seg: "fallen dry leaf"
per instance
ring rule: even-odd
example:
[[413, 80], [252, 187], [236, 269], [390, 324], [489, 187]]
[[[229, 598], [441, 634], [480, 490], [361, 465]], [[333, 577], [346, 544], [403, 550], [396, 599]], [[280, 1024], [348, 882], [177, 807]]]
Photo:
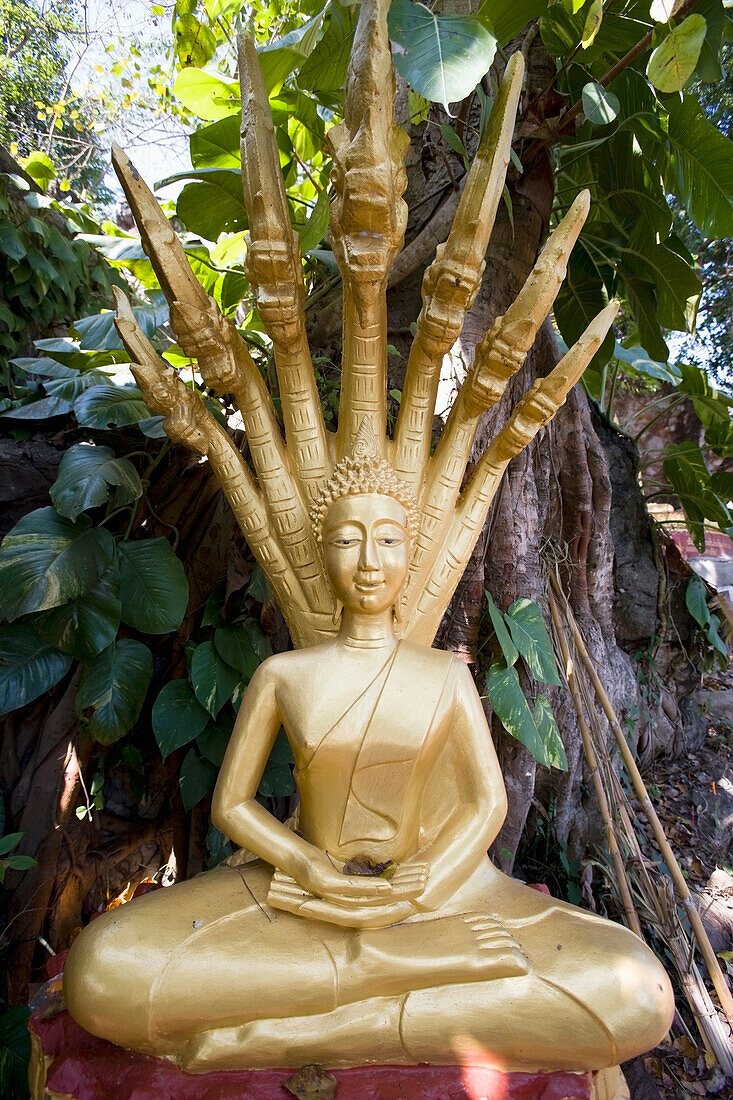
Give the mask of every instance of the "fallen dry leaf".
[[332, 1074], [318, 1065], [306, 1065], [288, 1079], [283, 1082], [284, 1087], [299, 1100], [333, 1100], [338, 1086], [338, 1081]]

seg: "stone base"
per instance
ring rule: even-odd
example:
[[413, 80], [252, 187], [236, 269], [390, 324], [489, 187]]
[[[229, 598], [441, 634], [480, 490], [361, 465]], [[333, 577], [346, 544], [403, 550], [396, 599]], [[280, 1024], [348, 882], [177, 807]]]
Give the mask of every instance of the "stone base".
[[[78, 1026], [64, 1009], [58, 982], [46, 985], [41, 1003], [36, 1005], [29, 1021], [32, 1044], [30, 1083], [32, 1100], [225, 1100], [292, 1100], [292, 1094], [282, 1085], [292, 1074], [293, 1070], [223, 1071], [190, 1075], [164, 1059], [156, 1059], [132, 1052], [91, 1036]], [[453, 1067], [419, 1065], [415, 1066], [369, 1066], [332, 1070], [338, 1083], [334, 1100], [621, 1100], [628, 1095], [620, 1071], [615, 1068], [596, 1075], [560, 1072], [543, 1074], [503, 1073], [484, 1065]]]

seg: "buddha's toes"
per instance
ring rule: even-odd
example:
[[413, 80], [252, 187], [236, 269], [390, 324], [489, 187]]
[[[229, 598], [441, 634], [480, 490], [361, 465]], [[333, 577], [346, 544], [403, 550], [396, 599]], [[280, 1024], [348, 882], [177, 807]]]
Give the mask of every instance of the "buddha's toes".
[[529, 970], [529, 963], [519, 944], [499, 921], [491, 917], [479, 914], [468, 914], [462, 916], [461, 920], [472, 938], [473, 952], [470, 958], [470, 974], [476, 978], [487, 977], [500, 977], [526, 974]]

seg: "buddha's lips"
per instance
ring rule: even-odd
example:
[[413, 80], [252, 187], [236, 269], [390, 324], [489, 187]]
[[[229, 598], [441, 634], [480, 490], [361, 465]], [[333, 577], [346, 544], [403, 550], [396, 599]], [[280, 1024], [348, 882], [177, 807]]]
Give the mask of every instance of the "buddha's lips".
[[368, 593], [374, 592], [383, 587], [384, 583], [384, 579], [379, 579], [379, 580], [355, 582], [355, 587], [359, 592]]

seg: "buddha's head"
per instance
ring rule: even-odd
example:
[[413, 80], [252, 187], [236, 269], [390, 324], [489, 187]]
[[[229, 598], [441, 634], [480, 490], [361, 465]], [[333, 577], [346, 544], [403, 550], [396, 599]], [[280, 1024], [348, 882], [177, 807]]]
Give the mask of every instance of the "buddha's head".
[[390, 465], [378, 455], [369, 422], [364, 420], [352, 453], [336, 466], [332, 477], [314, 506], [312, 514], [314, 532], [323, 552], [325, 567], [339, 605], [348, 610], [379, 614], [393, 607], [397, 611], [407, 575], [411, 542], [416, 522], [417, 506], [410, 488], [397, 477]]

